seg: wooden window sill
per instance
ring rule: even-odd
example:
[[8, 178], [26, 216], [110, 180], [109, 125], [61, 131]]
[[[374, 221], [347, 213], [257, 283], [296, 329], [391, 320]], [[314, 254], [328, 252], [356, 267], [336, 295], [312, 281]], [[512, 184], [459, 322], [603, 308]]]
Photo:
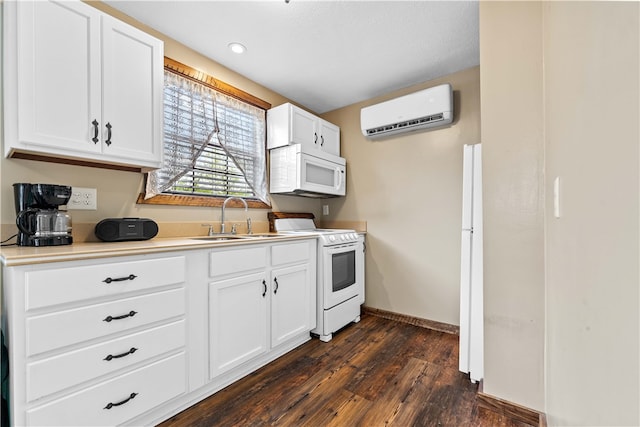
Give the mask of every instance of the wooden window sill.
[[[144, 198], [144, 193], [140, 193], [136, 202], [138, 204], [163, 205], [188, 206], [213, 207], [220, 207], [224, 204], [225, 197], [212, 197], [202, 196], [161, 194], [148, 199]], [[249, 208], [254, 209], [270, 209], [271, 206], [258, 200], [245, 199]], [[227, 205], [228, 207], [239, 208], [245, 207], [242, 203], [236, 200], [231, 200]]]

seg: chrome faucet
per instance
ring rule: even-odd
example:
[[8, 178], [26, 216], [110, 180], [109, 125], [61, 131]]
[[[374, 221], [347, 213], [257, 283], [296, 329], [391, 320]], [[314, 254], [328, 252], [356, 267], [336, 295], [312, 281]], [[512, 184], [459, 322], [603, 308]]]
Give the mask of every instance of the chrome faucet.
[[226, 198], [222, 205], [221, 222], [221, 229], [220, 233], [222, 234], [225, 233], [225, 212], [226, 206], [229, 201], [234, 199], [240, 201], [244, 204], [245, 212], [249, 211], [248, 210], [248, 206], [246, 201], [242, 198], [234, 196], [229, 196], [231, 197]]

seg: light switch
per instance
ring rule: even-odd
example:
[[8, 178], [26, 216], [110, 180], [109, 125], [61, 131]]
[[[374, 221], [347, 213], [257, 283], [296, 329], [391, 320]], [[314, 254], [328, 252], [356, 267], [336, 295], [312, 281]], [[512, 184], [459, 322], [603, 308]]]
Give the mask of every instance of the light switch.
[[554, 218], [561, 218], [561, 208], [560, 204], [561, 190], [560, 177], [555, 177], [553, 187], [553, 198]]

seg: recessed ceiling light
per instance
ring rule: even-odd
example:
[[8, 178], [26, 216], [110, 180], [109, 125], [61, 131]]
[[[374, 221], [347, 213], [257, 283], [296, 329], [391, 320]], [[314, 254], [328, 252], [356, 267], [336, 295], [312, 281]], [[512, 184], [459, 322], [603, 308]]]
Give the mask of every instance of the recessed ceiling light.
[[246, 51], [246, 47], [240, 43], [234, 42], [233, 42], [228, 45], [228, 46], [234, 53], [241, 54], [245, 52]]

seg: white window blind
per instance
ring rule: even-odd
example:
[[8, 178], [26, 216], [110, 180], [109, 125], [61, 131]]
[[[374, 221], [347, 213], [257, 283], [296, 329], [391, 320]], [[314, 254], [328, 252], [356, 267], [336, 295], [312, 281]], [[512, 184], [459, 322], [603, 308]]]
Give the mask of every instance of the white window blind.
[[204, 85], [165, 70], [164, 105], [164, 159], [162, 168], [148, 174], [145, 198], [149, 198], [161, 193], [221, 197], [234, 196], [259, 200], [269, 205], [266, 178], [265, 116], [264, 110], [216, 91]]

